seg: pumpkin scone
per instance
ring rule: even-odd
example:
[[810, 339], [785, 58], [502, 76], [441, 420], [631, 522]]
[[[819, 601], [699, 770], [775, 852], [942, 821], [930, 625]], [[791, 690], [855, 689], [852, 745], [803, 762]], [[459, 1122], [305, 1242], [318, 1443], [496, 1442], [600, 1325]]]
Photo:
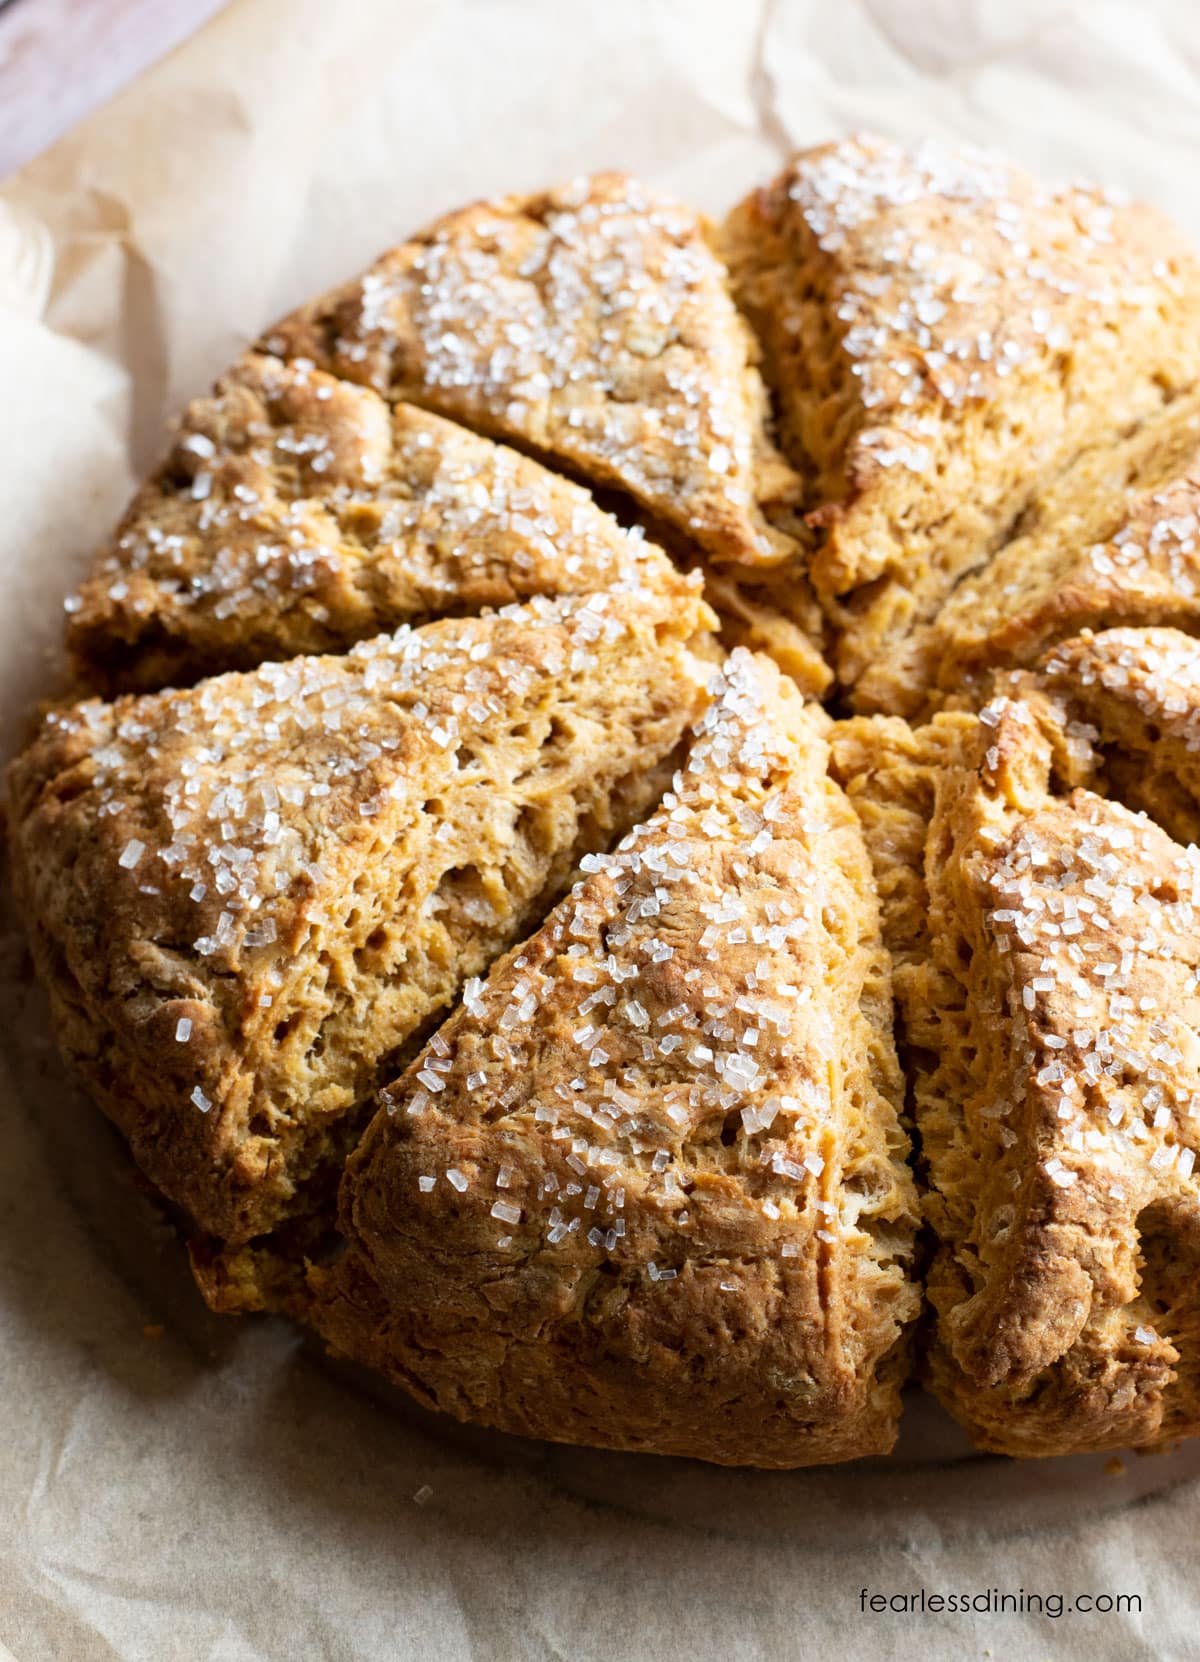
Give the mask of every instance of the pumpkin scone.
[[999, 666], [1030, 666], [1050, 644], [1085, 629], [1172, 624], [1194, 631], [1200, 629], [1200, 396], [1189, 394], [1179, 398], [1120, 443], [1087, 451], [1025, 514], [1018, 534], [981, 571], [962, 580], [940, 612], [867, 670], [854, 691], [857, 707], [910, 715], [928, 714], [948, 700], [982, 703], [990, 673]]
[[1098, 764], [1087, 728], [1030, 686], [1029, 696], [997, 697], [977, 715], [949, 713], [914, 731], [897, 720], [853, 720], [833, 740], [840, 767], [856, 771], [852, 791], [878, 871], [908, 865], [890, 909], [903, 1049], [908, 1057], [926, 1188], [925, 1210], [939, 1243], [926, 1285], [937, 1323], [925, 1363], [934, 1388], [984, 1448], [1029, 1456], [1157, 1444], [1200, 1428], [1200, 1191], [1194, 1170], [1200, 1132], [1200, 854], [1173, 841], [1157, 824], [1062, 777]]
[[447, 216], [381, 258], [361, 277], [295, 313], [266, 335], [266, 349], [372, 387], [389, 400], [409, 400], [526, 448], [597, 485], [619, 490], [713, 556], [759, 564], [785, 559], [796, 547], [766, 516], [795, 504], [797, 479], [770, 442], [766, 394], [756, 365], [757, 346], [730, 297], [726, 270], [708, 243], [705, 222], [692, 209], [624, 175], [606, 172], [548, 192], [483, 201]]
[[815, 540], [806, 569], [840, 627], [838, 675], [851, 688], [878, 657], [936, 612], [963, 573], [980, 565], [1011, 536], [1022, 513], [1084, 448], [1118, 439], [1195, 382], [1200, 374], [1200, 270], [1179, 232], [1149, 207], [1118, 205], [1096, 191], [1047, 187], [989, 154], [926, 142], [909, 151], [884, 139], [858, 138], [801, 152], [777, 179], [734, 209], [719, 238], [738, 300], [762, 342], [764, 368], [778, 404], [780, 443], [804, 480], [804, 501]]
[[338, 651], [387, 629], [548, 596], [580, 595], [611, 587], [682, 595], [686, 583], [664, 553], [599, 509], [586, 491], [513, 451], [406, 402], [390, 406], [371, 389], [304, 366], [250, 353], [233, 366], [210, 395], [189, 405], [162, 469], [141, 489], [83, 585], [68, 602], [67, 645], [81, 678], [106, 694], [193, 682], [201, 676], [302, 653]]
[[890, 980], [866, 852], [855, 816], [827, 774], [827, 748], [799, 697], [768, 661], [740, 651], [732, 656], [671, 793], [614, 853], [587, 860], [586, 875], [534, 936], [465, 989], [462, 1006], [392, 1087], [343, 1180], [341, 1212], [349, 1249], [332, 1269], [313, 1272], [315, 1322], [337, 1349], [383, 1369], [428, 1405], [525, 1435], [763, 1466], [792, 1467], [888, 1450], [895, 1434], [906, 1354], [904, 1330], [919, 1305], [911, 1270], [916, 1205], [898, 1111], [903, 1092], [890, 1036]]
[[205, 681], [194, 688], [56, 711], [8, 775], [15, 892], [64, 1051], [129, 1141], [142, 1170], [204, 1230], [235, 1243], [272, 1229], [303, 1207], [305, 1187], [345, 1157], [373, 1093], [470, 977], [537, 922], [585, 853], [606, 847], [657, 800], [673, 766], [672, 752], [701, 708], [711, 666], [693, 654], [710, 616], [694, 585], [681, 596], [615, 594], [513, 607], [488, 617], [443, 621], [362, 642], [344, 657], [303, 657]]

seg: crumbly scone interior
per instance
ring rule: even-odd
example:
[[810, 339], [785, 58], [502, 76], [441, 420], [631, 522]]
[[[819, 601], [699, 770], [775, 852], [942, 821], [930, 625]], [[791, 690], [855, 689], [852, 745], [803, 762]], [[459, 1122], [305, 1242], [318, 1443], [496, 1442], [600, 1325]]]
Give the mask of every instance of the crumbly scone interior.
[[82, 706], [51, 718], [11, 777], [16, 880], [67, 1048], [131, 1143], [144, 1170], [206, 1230], [236, 1242], [270, 1229], [292, 1215], [306, 1182], [327, 1158], [340, 1159], [383, 1070], [490, 960], [538, 920], [583, 853], [605, 847], [655, 802], [670, 774], [671, 754], [702, 702], [707, 666], [690, 648], [709, 615], [693, 588], [686, 604], [615, 594], [531, 606], [377, 638], [341, 658], [303, 658], [201, 683], [194, 691]]
[[900, 1337], [919, 1304], [911, 1270], [917, 1205], [898, 1113], [903, 1094], [890, 1033], [890, 978], [867, 857], [855, 815], [827, 774], [827, 749], [800, 700], [767, 661], [739, 651], [729, 661], [681, 771], [658, 811], [612, 853], [585, 860], [585, 875], [537, 934], [465, 990], [463, 1004], [393, 1087], [345, 1174], [341, 1209], [350, 1251], [329, 1271], [315, 1271], [314, 1321], [341, 1348], [384, 1369], [435, 1406], [528, 1434], [783, 1466], [885, 1450], [893, 1441], [906, 1360]]
[[739, 578], [726, 569], [711, 567], [705, 573], [705, 594], [718, 616], [721, 640], [727, 649], [741, 647], [768, 655], [805, 695], [815, 699], [829, 692], [834, 678], [825, 653], [829, 631], [807, 581], [790, 567]]

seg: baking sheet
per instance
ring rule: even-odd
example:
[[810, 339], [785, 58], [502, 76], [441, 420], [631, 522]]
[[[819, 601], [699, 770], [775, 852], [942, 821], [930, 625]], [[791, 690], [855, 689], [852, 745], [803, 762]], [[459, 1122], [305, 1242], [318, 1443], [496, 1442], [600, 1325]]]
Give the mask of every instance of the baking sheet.
[[[1200, 1445], [1109, 1470], [1103, 1457], [1024, 1465], [976, 1456], [933, 1405], [915, 1395], [895, 1457], [832, 1470], [763, 1475], [529, 1444], [444, 1423], [321, 1354], [283, 1323], [222, 1321], [203, 1311], [171, 1234], [110, 1132], [71, 1090], [48, 1043], [42, 1004], [10, 919], [0, 934], [0, 1410], [0, 1658], [148, 1659], [679, 1658], [1173, 1659], [1200, 1656]], [[162, 444], [164, 421], [275, 314], [361, 264], [430, 215], [488, 191], [533, 187], [601, 166], [630, 167], [718, 212], [799, 144], [867, 125], [904, 137], [931, 132], [995, 144], [1049, 174], [1088, 174], [1158, 200], [1200, 235], [1200, 11], [1194, 5], [1035, 0], [776, 0], [442, 0], [239, 0], [191, 43], [0, 191], [0, 564], [0, 747], [17, 743], [32, 702], [54, 690], [61, 598]], [[860, 1593], [913, 1594], [1137, 1594], [1140, 1614], [864, 1614]]]

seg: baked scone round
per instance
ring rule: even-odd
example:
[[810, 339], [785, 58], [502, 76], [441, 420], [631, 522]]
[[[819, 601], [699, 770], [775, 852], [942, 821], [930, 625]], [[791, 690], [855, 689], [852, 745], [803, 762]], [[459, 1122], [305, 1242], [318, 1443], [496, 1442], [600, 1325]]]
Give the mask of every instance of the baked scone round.
[[1160, 216], [1081, 187], [1047, 188], [991, 155], [862, 137], [806, 151], [720, 225], [620, 174], [457, 211], [270, 329], [184, 414], [170, 450], [67, 605], [67, 645], [80, 696], [50, 711], [7, 777], [13, 885], [62, 1048], [178, 1217], [203, 1295], [220, 1311], [284, 1311], [440, 1410], [525, 1435], [778, 1468], [887, 1452], [909, 1379], [924, 1379], [983, 1447], [1017, 1456], [1159, 1444], [1200, 1429], [1200, 366], [1200, 266]]

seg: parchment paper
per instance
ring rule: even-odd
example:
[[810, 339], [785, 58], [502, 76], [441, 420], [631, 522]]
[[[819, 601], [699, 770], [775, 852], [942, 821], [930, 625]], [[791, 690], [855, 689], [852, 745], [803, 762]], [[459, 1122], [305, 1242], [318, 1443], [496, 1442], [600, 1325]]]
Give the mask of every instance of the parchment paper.
[[[203, 1311], [168, 1229], [112, 1135], [63, 1079], [12, 927], [0, 937], [0, 1657], [93, 1659], [690, 1658], [1174, 1659], [1200, 1656], [1200, 1449], [1138, 1461], [1113, 1476], [1100, 1458], [1024, 1465], [982, 1458], [918, 1395], [893, 1459], [795, 1475], [761, 1475], [527, 1444], [446, 1424], [324, 1358], [281, 1322], [222, 1322]], [[1200, 7], [1054, 0], [656, 0], [239, 0], [205, 32], [0, 192], [0, 748], [18, 741], [29, 704], [53, 686], [61, 597], [162, 444], [164, 420], [266, 322], [441, 210], [491, 190], [529, 188], [603, 165], [630, 167], [719, 211], [797, 145], [865, 125], [908, 137], [931, 131], [995, 144], [1051, 174], [1088, 174], [1158, 200], [1200, 234]], [[908, 1593], [1137, 1593], [1143, 1609], [1134, 1615], [863, 1615], [859, 1592]]]

